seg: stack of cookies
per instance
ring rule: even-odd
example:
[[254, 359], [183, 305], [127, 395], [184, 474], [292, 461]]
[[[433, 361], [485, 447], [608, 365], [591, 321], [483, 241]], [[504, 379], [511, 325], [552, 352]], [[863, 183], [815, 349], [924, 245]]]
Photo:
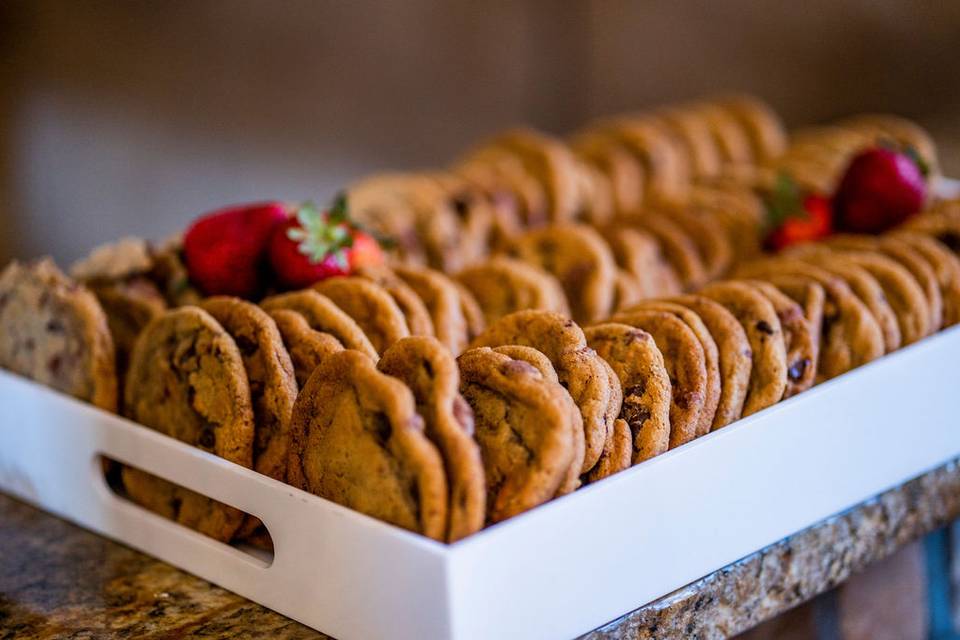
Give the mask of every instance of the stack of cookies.
[[[800, 136], [789, 149], [777, 117], [755, 98], [733, 97], [596, 122], [567, 142], [528, 130], [510, 131], [476, 148], [447, 172], [370, 177], [348, 189], [352, 209], [364, 223], [395, 240], [393, 259], [386, 265], [364, 266], [306, 289], [274, 293], [257, 302], [226, 296], [204, 297], [192, 286], [175, 239], [156, 248], [132, 238], [98, 249], [64, 276], [51, 261], [10, 265], [0, 276], [0, 365], [216, 455], [397, 526], [449, 543], [706, 434], [960, 321], [960, 201], [940, 201], [902, 227], [880, 236], [836, 235], [773, 255], [758, 254], [764, 208], [760, 196], [771, 170], [789, 170], [817, 185], [837, 177], [839, 161], [882, 135], [909, 143], [936, 163], [933, 146], [920, 130], [902, 121], [873, 115]], [[116, 469], [126, 496], [157, 513], [223, 541], [269, 546], [269, 534], [256, 518], [133, 468]]]

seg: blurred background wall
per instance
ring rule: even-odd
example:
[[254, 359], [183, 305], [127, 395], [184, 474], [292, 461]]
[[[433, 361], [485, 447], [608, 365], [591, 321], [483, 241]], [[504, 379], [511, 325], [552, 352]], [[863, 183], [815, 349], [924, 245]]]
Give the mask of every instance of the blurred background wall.
[[562, 134], [590, 117], [728, 90], [755, 91], [773, 104], [792, 126], [866, 110], [894, 111], [917, 118], [939, 136], [947, 171], [960, 176], [960, 82], [955, 53], [960, 46], [960, 3], [865, 0], [626, 2], [621, 0], [482, 2], [419, 0], [390, 1], [230, 0], [153, 1], [95, 0], [0, 0], [0, 258], [29, 257], [47, 252], [66, 263], [100, 242], [129, 234], [160, 238], [180, 229], [196, 214], [226, 203], [260, 198], [328, 198], [345, 182], [373, 171], [442, 165], [485, 134], [522, 121]]

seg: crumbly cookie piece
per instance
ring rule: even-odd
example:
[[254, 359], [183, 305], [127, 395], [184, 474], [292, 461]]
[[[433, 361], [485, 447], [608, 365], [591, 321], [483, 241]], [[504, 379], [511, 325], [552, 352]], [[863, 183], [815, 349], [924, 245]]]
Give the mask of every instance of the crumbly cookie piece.
[[418, 415], [413, 394], [401, 381], [380, 372], [365, 354], [349, 349], [328, 356], [310, 378], [295, 403], [291, 425], [292, 445], [288, 475], [290, 484], [389, 523], [443, 541], [447, 532], [449, 497], [442, 456], [424, 433], [424, 420]]
[[[585, 452], [585, 441], [583, 427], [583, 420], [579, 409], [568, 392], [563, 394], [563, 403], [566, 407], [570, 420], [574, 449], [574, 455], [570, 466], [557, 492], [558, 496], [570, 493], [578, 488], [581, 484], [580, 476], [582, 471]], [[524, 361], [536, 368], [545, 379], [559, 384], [559, 379], [551, 362], [543, 353], [534, 348], [520, 345], [504, 345], [492, 349], [515, 360]]]
[[114, 344], [103, 309], [93, 294], [61, 273], [52, 260], [46, 259], [32, 264], [10, 263], [0, 275], [0, 326], [3, 338], [0, 342], [0, 366], [8, 370], [109, 411], [117, 411], [117, 381]]
[[263, 300], [259, 305], [268, 311], [283, 310], [295, 311], [303, 316], [311, 328], [332, 335], [344, 348], [360, 351], [375, 361], [379, 358], [378, 352], [359, 325], [330, 299], [314, 290], [305, 290], [294, 292], [274, 295]]
[[325, 279], [313, 285], [314, 290], [327, 297], [357, 323], [366, 335], [377, 352], [381, 353], [392, 344], [410, 333], [402, 311], [387, 291], [373, 282], [355, 276], [345, 276]]
[[413, 393], [418, 413], [424, 420], [426, 436], [438, 447], [444, 462], [449, 493], [448, 522], [445, 539], [452, 543], [483, 528], [486, 511], [486, 492], [483, 465], [479, 447], [473, 438], [474, 428], [473, 412], [459, 392], [459, 374], [455, 358], [446, 346], [433, 337], [415, 336], [400, 340], [384, 352], [377, 366], [379, 370], [404, 382]]
[[920, 254], [932, 266], [943, 302], [943, 312], [942, 327], [951, 326], [960, 322], [960, 259], [945, 246], [935, 239], [924, 234], [904, 230], [894, 232], [891, 237], [910, 246]]
[[424, 302], [411, 287], [392, 270], [388, 266], [363, 266], [356, 269], [352, 272], [355, 276], [367, 279], [382, 287], [393, 299], [402, 312], [411, 335], [435, 336], [434, 329], [430, 314]]
[[314, 370], [327, 355], [343, 350], [343, 345], [334, 337], [330, 334], [314, 330], [309, 324], [304, 316], [295, 311], [284, 309], [277, 309], [268, 313], [276, 325], [291, 359], [298, 389], [303, 387]]
[[774, 404], [782, 398], [787, 384], [787, 357], [781, 324], [773, 304], [757, 291], [744, 282], [724, 281], [710, 284], [699, 293], [723, 305], [736, 317], [745, 331], [753, 354], [753, 363], [747, 395], [743, 409], [743, 416], [747, 416]]
[[495, 256], [485, 261], [462, 270], [455, 277], [472, 295], [483, 311], [486, 325], [491, 324], [500, 318], [514, 312], [529, 309], [551, 311], [569, 315], [570, 311], [564, 292], [558, 280], [542, 269], [518, 259], [504, 256]]
[[821, 381], [832, 378], [883, 355], [885, 349], [884, 336], [879, 324], [866, 306], [852, 291], [846, 281], [830, 272], [803, 261], [787, 258], [780, 258], [770, 261], [760, 261], [743, 265], [737, 269], [740, 276], [751, 278], [759, 278], [770, 282], [803, 305], [805, 301], [799, 297], [795, 282], [798, 278], [805, 282], [818, 284], [823, 288], [825, 295], [820, 332], [821, 344], [816, 381]]
[[675, 448], [696, 438], [699, 421], [706, 399], [707, 380], [706, 363], [702, 345], [691, 328], [674, 314], [650, 309], [636, 309], [632, 311], [618, 313], [610, 320], [641, 329], [652, 336], [662, 356], [671, 384], [670, 433], [669, 447]]
[[453, 280], [441, 272], [425, 268], [398, 266], [394, 268], [397, 274], [423, 301], [431, 317], [436, 337], [455, 354], [461, 353], [469, 341], [469, 328], [463, 310], [463, 300]]
[[743, 281], [754, 287], [772, 303], [781, 324], [787, 358], [787, 383], [783, 398], [791, 397], [811, 387], [815, 381], [819, 349], [818, 337], [820, 333], [815, 330], [801, 305], [771, 283], [757, 280]]
[[466, 350], [458, 359], [461, 383], [461, 392], [474, 411], [476, 422], [475, 437], [481, 448], [487, 486], [488, 522], [495, 523], [530, 509], [553, 498], [570, 469], [574, 455], [574, 446], [568, 412], [564, 408], [562, 387], [546, 379], [532, 365], [486, 348]]
[[610, 313], [613, 303], [613, 287], [616, 274], [616, 267], [612, 252], [601, 237], [591, 226], [572, 224], [556, 224], [529, 231], [517, 239], [514, 250], [520, 258], [541, 268], [555, 276], [563, 288], [574, 318], [579, 322], [587, 322], [599, 319]]
[[619, 419], [625, 421], [631, 432], [632, 444], [631, 463], [635, 464], [665, 452], [669, 448], [670, 434], [671, 384], [663, 357], [652, 336], [641, 329], [618, 323], [606, 323], [587, 327], [584, 331], [588, 343], [613, 369], [622, 388], [623, 400]]
[[669, 301], [686, 307], [697, 313], [716, 343], [720, 376], [720, 395], [710, 430], [718, 429], [733, 422], [741, 417], [749, 385], [753, 356], [747, 336], [743, 328], [734, 315], [720, 304], [702, 296], [689, 294], [666, 299]]
[[[130, 418], [145, 426], [246, 467], [252, 467], [255, 435], [254, 416], [249, 383], [240, 351], [228, 332], [209, 314], [198, 307], [186, 306], [165, 313], [145, 328], [134, 348], [124, 391], [124, 405]], [[122, 471], [123, 484], [131, 499], [149, 509], [221, 541], [229, 541], [241, 525], [244, 513], [134, 468], [126, 467]]]
[[570, 319], [552, 312], [528, 310], [513, 313], [492, 324], [471, 343], [472, 347], [494, 347], [513, 344], [534, 347], [546, 355], [553, 365], [561, 382], [565, 386], [581, 412], [586, 447], [583, 472], [589, 471], [598, 461], [611, 429], [610, 407], [614, 400], [609, 379], [599, 356], [587, 347], [583, 331]]

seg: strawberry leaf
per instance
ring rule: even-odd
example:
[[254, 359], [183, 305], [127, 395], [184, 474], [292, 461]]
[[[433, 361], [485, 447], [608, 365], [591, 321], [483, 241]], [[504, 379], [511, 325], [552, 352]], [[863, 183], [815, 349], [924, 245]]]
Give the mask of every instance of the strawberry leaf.
[[924, 178], [928, 178], [930, 174], [930, 166], [920, 155], [916, 148], [912, 146], [907, 146], [904, 151], [904, 152], [914, 163]]
[[765, 199], [767, 217], [766, 221], [768, 230], [779, 228], [783, 223], [792, 218], [805, 218], [809, 217], [807, 212], [803, 206], [803, 194], [800, 188], [792, 178], [785, 171], [778, 174], [772, 191], [768, 193]]

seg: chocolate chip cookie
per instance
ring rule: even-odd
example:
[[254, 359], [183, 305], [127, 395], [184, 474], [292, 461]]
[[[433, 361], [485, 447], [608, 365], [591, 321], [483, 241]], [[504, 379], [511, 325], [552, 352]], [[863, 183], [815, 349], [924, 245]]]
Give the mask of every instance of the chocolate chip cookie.
[[292, 441], [289, 476], [292, 485], [402, 528], [442, 541], [447, 533], [449, 496], [442, 456], [424, 433], [424, 420], [418, 415], [413, 394], [401, 381], [380, 372], [365, 354], [349, 349], [328, 356], [310, 378], [295, 403], [291, 425]]
[[375, 361], [379, 358], [378, 353], [359, 325], [330, 299], [314, 290], [305, 290], [296, 292], [280, 294], [268, 297], [261, 302], [260, 306], [270, 312], [277, 310], [289, 310], [297, 312], [304, 317], [312, 329], [332, 335], [344, 348], [360, 351]]
[[424, 302], [411, 287], [392, 270], [385, 266], [362, 266], [352, 272], [355, 276], [367, 279], [383, 288], [393, 299], [403, 314], [411, 335], [435, 336], [434, 327], [428, 310]]
[[440, 272], [431, 269], [414, 267], [396, 266], [395, 270], [397, 274], [423, 301], [430, 315], [436, 337], [455, 354], [460, 353], [467, 345], [469, 338], [469, 328], [463, 310], [463, 300], [458, 289], [451, 278]]
[[269, 312], [276, 325], [291, 359], [298, 388], [302, 387], [313, 371], [327, 355], [343, 350], [342, 344], [330, 334], [313, 330], [302, 315], [294, 311], [282, 309]]
[[328, 298], [355, 321], [370, 341], [376, 351], [381, 353], [392, 344], [410, 333], [402, 311], [386, 290], [370, 281], [355, 276], [343, 276], [322, 280], [313, 286], [314, 290]]
[[521, 260], [504, 256], [497, 256], [463, 270], [456, 275], [456, 279], [471, 293], [483, 311], [486, 324], [491, 324], [500, 318], [514, 312], [529, 309], [551, 311], [569, 315], [570, 311], [564, 292], [558, 280], [543, 269], [526, 263]]

